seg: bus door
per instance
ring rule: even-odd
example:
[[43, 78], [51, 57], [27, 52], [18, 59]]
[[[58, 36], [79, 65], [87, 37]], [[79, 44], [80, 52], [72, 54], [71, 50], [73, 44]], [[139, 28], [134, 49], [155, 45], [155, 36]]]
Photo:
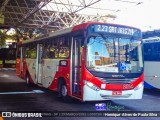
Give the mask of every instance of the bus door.
[[21, 47], [21, 55], [20, 60], [21, 58], [20, 62], [21, 60], [20, 65], [21, 63], [20, 67], [21, 66], [20, 70], [21, 68], [21, 77], [24, 78], [25, 78], [25, 70], [24, 72], [25, 68], [24, 67], [26, 66], [25, 57], [25, 48], [23, 47]]
[[37, 63], [36, 67], [37, 65], [36, 70], [36, 77], [37, 75], [36, 80], [38, 84], [42, 84], [42, 59], [43, 45], [41, 44], [37, 44], [37, 51], [38, 55], [37, 53], [37, 58], [36, 65]]
[[19, 73], [22, 78], [22, 74], [23, 62], [23, 58], [22, 47], [20, 47], [20, 69]]
[[81, 55], [80, 50], [81, 44], [81, 40], [82, 39], [78, 38], [74, 37], [76, 38], [72, 38], [72, 44], [71, 55], [72, 53], [71, 57], [72, 61], [71, 62], [72, 66], [71, 64], [72, 77], [71, 81], [72, 80], [71, 84], [72, 82], [72, 95], [76, 97], [81, 97], [81, 88], [80, 84], [81, 76]]

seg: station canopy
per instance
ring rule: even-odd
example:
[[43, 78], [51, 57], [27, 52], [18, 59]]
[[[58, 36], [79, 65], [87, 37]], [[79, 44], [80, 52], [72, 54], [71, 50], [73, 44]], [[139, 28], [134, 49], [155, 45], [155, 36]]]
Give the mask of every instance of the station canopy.
[[19, 31], [32, 30], [45, 30], [49, 32], [51, 31], [55, 31], [69, 27], [70, 27], [77, 24], [89, 21], [93, 21], [110, 22], [114, 20], [121, 11], [124, 11], [131, 8], [132, 7], [143, 3], [146, 0], [0, 0], [0, 28], [10, 28], [12, 27], [18, 29]]

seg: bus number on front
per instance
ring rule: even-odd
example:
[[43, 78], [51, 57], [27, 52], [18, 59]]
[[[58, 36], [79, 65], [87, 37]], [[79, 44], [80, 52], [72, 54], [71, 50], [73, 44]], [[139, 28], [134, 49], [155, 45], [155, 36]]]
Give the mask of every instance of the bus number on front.
[[133, 89], [134, 88], [133, 84], [124, 84], [123, 87], [123, 89]]

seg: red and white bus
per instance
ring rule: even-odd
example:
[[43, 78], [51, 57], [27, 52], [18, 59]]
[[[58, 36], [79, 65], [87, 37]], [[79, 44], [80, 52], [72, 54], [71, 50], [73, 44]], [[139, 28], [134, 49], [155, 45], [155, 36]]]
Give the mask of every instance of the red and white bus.
[[144, 80], [142, 51], [141, 47], [142, 37], [140, 29], [132, 27], [114, 24], [94, 22], [86, 22], [76, 26], [55, 32], [46, 35], [40, 38], [23, 41], [22, 44], [18, 45], [17, 59], [16, 62], [16, 74], [22, 78], [25, 79], [27, 84], [33, 83], [42, 86], [51, 90], [56, 91], [64, 98], [68, 97], [68, 96], [76, 98], [82, 101], [96, 101], [101, 100], [124, 99], [141, 99], [143, 92], [143, 78]]

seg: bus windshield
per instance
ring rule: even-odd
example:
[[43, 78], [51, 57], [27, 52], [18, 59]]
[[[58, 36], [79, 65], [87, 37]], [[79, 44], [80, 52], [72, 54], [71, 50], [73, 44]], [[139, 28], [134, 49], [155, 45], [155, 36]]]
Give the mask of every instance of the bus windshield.
[[121, 73], [141, 73], [143, 69], [142, 51], [141, 46], [141, 41], [137, 39], [132, 38], [114, 37], [97, 36], [93, 36], [88, 39], [87, 48], [87, 58], [86, 65], [89, 70], [98, 71], [96, 72]]

